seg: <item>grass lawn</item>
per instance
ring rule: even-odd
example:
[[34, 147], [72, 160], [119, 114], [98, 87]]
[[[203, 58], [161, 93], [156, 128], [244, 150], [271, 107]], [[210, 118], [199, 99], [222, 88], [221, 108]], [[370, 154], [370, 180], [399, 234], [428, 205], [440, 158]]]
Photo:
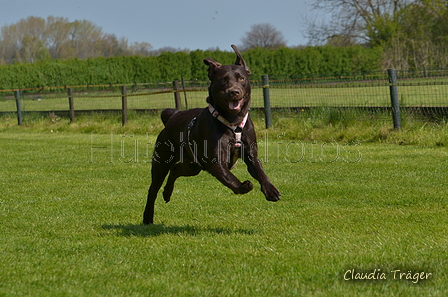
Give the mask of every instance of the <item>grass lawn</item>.
[[[379, 143], [350, 145], [320, 142], [278, 141], [275, 136], [259, 139], [261, 155], [266, 172], [282, 193], [282, 199], [276, 203], [266, 202], [258, 187], [246, 195], [235, 195], [207, 173], [177, 180], [171, 203], [165, 204], [160, 196], [156, 203], [155, 225], [149, 226], [140, 225], [150, 178], [149, 157], [156, 137], [152, 134], [88, 134], [69, 132], [26, 132], [16, 129], [0, 133], [1, 168], [0, 175], [0, 296], [315, 296], [446, 296], [448, 292], [448, 151], [446, 147], [403, 146]], [[252, 179], [240, 163], [233, 171], [241, 180]], [[377, 278], [369, 280], [352, 279], [363, 275]]]

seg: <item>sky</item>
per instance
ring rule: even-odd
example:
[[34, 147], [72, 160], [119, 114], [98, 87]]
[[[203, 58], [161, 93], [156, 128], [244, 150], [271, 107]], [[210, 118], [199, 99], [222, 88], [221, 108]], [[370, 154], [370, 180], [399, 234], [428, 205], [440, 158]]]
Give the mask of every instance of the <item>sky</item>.
[[115, 34], [118, 38], [125, 37], [131, 42], [146, 42], [151, 44], [154, 49], [169, 47], [191, 50], [217, 48], [231, 51], [230, 44], [241, 45], [241, 39], [253, 24], [269, 23], [282, 33], [288, 46], [307, 45], [307, 40], [304, 36], [305, 29], [304, 20], [318, 18], [317, 11], [312, 10], [309, 4], [310, 0], [223, 0], [131, 0], [0, 0], [0, 26], [10, 25], [30, 16], [35, 16], [45, 18], [49, 16], [64, 17], [70, 21], [79, 20], [88, 20], [101, 27], [104, 33]]

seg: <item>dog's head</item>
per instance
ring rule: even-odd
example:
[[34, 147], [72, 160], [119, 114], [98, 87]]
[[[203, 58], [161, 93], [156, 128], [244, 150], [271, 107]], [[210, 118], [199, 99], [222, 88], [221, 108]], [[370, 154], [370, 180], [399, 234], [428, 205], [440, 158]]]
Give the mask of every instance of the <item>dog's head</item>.
[[251, 73], [240, 53], [235, 45], [231, 45], [237, 56], [235, 65], [224, 65], [210, 58], [204, 59], [204, 63], [209, 66], [208, 71], [208, 76], [211, 82], [209, 89], [209, 97], [207, 98], [207, 102], [213, 105], [221, 115], [231, 122], [239, 116], [243, 116], [249, 111], [251, 88], [249, 78]]

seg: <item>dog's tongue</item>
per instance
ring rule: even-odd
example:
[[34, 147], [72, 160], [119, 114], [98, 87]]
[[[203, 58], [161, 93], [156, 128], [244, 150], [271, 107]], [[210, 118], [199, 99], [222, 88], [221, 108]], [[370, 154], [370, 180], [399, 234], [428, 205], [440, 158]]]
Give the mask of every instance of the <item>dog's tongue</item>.
[[242, 100], [232, 100], [228, 102], [229, 106], [229, 109], [234, 110], [235, 110], [239, 109], [241, 104]]

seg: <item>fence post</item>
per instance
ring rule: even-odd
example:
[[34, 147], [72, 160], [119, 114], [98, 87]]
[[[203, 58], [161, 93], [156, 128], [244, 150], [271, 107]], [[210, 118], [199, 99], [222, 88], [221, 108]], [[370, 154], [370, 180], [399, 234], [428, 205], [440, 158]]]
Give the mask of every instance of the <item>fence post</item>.
[[128, 109], [127, 106], [127, 92], [126, 87], [124, 84], [121, 88], [122, 98], [122, 123], [123, 127], [126, 123], [127, 124]]
[[390, 87], [390, 94], [392, 110], [393, 121], [394, 125], [394, 129], [398, 129], [397, 130], [401, 129], [401, 119], [400, 108], [398, 92], [397, 81], [397, 73], [395, 69], [388, 69], [387, 72], [388, 72]]
[[17, 90], [14, 92], [16, 100], [17, 113], [18, 125], [21, 126], [22, 124], [22, 110], [20, 96], [20, 90]]
[[182, 77], [182, 86], [184, 94], [185, 104], [185, 109], [189, 110], [188, 109], [188, 105], [187, 94], [185, 84], [184, 77]]
[[73, 123], [75, 122], [75, 118], [74, 103], [73, 90], [70, 86], [70, 88], [68, 88], [69, 106], [69, 110], [70, 122]]
[[181, 110], [181, 104], [180, 91], [179, 93], [180, 88], [179, 86], [179, 82], [178, 80], [174, 80], [173, 83], [174, 90], [174, 94], [176, 110]]
[[263, 75], [262, 78], [263, 90], [264, 106], [265, 118], [265, 122], [266, 128], [270, 128], [272, 125], [272, 118], [270, 102], [269, 83], [269, 76], [267, 75]]

